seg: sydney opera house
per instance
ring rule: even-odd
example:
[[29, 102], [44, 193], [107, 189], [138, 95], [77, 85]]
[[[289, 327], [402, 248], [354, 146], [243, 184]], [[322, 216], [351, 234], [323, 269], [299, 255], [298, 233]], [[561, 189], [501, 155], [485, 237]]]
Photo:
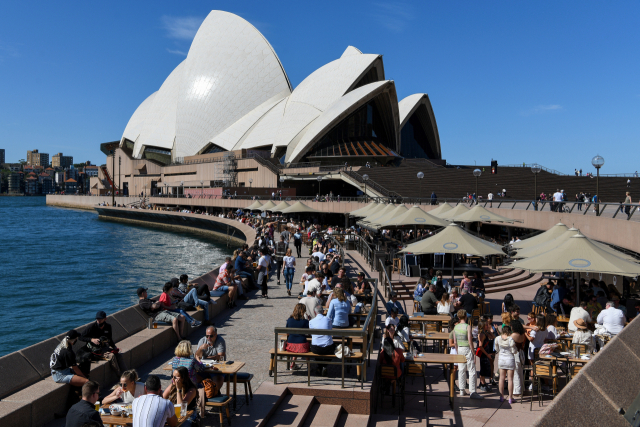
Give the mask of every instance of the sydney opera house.
[[[280, 168], [289, 168], [299, 164], [342, 165], [388, 164], [405, 159], [441, 159], [441, 149], [435, 116], [427, 93], [416, 93], [398, 101], [394, 81], [386, 79], [382, 55], [364, 53], [349, 45], [340, 57], [313, 72], [294, 89], [291, 85], [285, 69], [271, 45], [257, 29], [239, 16], [221, 11], [212, 11], [201, 25], [184, 60], [169, 75], [158, 90], [142, 101], [129, 120], [119, 142], [101, 144], [107, 156], [117, 151], [123, 171], [113, 170], [109, 158], [100, 179], [92, 184], [92, 190], [107, 190], [115, 171], [115, 186], [140, 193], [143, 188], [169, 186], [187, 181], [207, 187], [224, 181], [228, 187], [250, 186], [249, 178], [234, 174], [229, 183], [229, 169], [243, 170], [236, 162], [247, 157], [259, 157]], [[233, 153], [235, 163], [223, 172], [204, 174], [202, 170], [189, 171], [193, 176], [170, 179], [164, 175], [175, 176], [180, 173], [167, 173], [166, 167], [211, 162], [226, 157]], [[131, 179], [144, 174], [164, 178], [135, 183]], [[266, 186], [271, 186], [261, 176], [255, 178]], [[123, 156], [128, 164], [122, 166]]]

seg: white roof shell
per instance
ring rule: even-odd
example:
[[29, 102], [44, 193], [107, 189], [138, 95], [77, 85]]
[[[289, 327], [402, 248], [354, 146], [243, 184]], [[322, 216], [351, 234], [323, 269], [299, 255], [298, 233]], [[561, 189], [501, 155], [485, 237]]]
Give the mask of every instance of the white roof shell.
[[[425, 104], [433, 118], [433, 113], [427, 94], [410, 95], [398, 104], [393, 81], [385, 81], [381, 55], [363, 53], [353, 46], [348, 46], [341, 56], [312, 73], [292, 91], [287, 75], [272, 47], [257, 29], [240, 17], [223, 11], [211, 11], [196, 34], [186, 59], [175, 68], [158, 91], [147, 98], [137, 109], [126, 126], [123, 137], [134, 142], [134, 157], [141, 158], [145, 146], [172, 150], [172, 158], [199, 154], [212, 144], [226, 150], [249, 149], [271, 149], [273, 154], [279, 146], [286, 148], [286, 162], [298, 161], [328, 131], [353, 111], [381, 94], [386, 93], [385, 103], [390, 101], [394, 137], [398, 142], [401, 128], [411, 115], [420, 105]], [[392, 149], [396, 147], [395, 141], [389, 141]]]
[[421, 105], [425, 105], [433, 131], [433, 135], [436, 145], [434, 148], [438, 155], [441, 156], [441, 149], [438, 129], [432, 106], [428, 95], [424, 93], [417, 93], [406, 97], [399, 102], [400, 125], [399, 128], [401, 130], [409, 119]]

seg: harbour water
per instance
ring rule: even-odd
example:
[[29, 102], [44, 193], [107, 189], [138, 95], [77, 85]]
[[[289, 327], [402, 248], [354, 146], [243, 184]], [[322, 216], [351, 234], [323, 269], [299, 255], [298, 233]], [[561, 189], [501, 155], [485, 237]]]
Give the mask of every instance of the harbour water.
[[200, 276], [221, 264], [229, 251], [224, 243], [196, 233], [168, 231], [101, 220], [95, 212], [51, 207], [46, 205], [44, 197], [0, 197], [0, 287], [2, 294], [0, 309], [0, 357], [92, 321], [97, 310], [104, 310], [109, 314], [136, 303], [137, 299], [135, 291], [139, 286], [149, 287], [149, 296], [159, 295], [165, 281], [184, 273], [192, 277]]

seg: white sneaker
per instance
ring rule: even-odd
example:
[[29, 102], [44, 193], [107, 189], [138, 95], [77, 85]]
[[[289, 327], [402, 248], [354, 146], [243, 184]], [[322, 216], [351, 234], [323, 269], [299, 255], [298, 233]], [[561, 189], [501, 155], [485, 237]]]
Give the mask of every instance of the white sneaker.
[[459, 393], [459, 397], [464, 397], [465, 395], [465, 391], [463, 390], [462, 389]]

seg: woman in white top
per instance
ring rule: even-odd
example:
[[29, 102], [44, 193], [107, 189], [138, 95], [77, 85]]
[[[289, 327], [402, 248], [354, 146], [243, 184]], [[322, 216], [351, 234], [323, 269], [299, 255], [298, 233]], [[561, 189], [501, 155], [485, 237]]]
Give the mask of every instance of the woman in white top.
[[556, 328], [557, 324], [557, 318], [555, 314], [551, 313], [550, 313], [546, 315], [547, 335], [546, 340], [548, 341], [557, 340], [560, 334], [559, 333]]
[[123, 373], [120, 381], [120, 385], [108, 396], [103, 399], [103, 404], [110, 404], [117, 401], [119, 399], [121, 399], [123, 403], [128, 404], [132, 403], [135, 398], [145, 394], [145, 384], [138, 382], [138, 375], [136, 370], [128, 370]]
[[504, 325], [500, 336], [496, 338], [496, 345], [499, 350], [499, 361], [498, 365], [500, 374], [499, 383], [500, 402], [504, 402], [504, 387], [505, 379], [508, 375], [508, 381], [509, 403], [513, 403], [514, 377], [514, 371], [516, 367], [515, 357], [518, 353], [515, 342], [511, 336], [512, 331], [510, 325]]
[[440, 314], [445, 314], [450, 315], [451, 311], [451, 306], [449, 300], [449, 295], [446, 291], [442, 296], [441, 300], [437, 302], [437, 313]]
[[533, 365], [534, 359], [534, 355], [535, 349], [540, 349], [544, 343], [545, 339], [547, 338], [547, 334], [545, 316], [542, 314], [537, 314], [535, 321], [535, 325], [532, 324], [531, 326], [537, 326], [538, 330], [532, 329], [528, 330], [525, 336], [529, 341], [528, 356], [529, 354], [529, 363]]
[[261, 286], [262, 292], [262, 298], [268, 298], [268, 270], [270, 258], [268, 256], [268, 251], [265, 247], [260, 251], [262, 255], [258, 262], [259, 273], [258, 278], [258, 282]]
[[294, 257], [292, 256], [292, 252], [291, 248], [288, 248], [284, 257], [283, 256], [284, 270], [284, 276], [288, 295], [291, 296], [291, 290], [292, 288], [296, 262]]

